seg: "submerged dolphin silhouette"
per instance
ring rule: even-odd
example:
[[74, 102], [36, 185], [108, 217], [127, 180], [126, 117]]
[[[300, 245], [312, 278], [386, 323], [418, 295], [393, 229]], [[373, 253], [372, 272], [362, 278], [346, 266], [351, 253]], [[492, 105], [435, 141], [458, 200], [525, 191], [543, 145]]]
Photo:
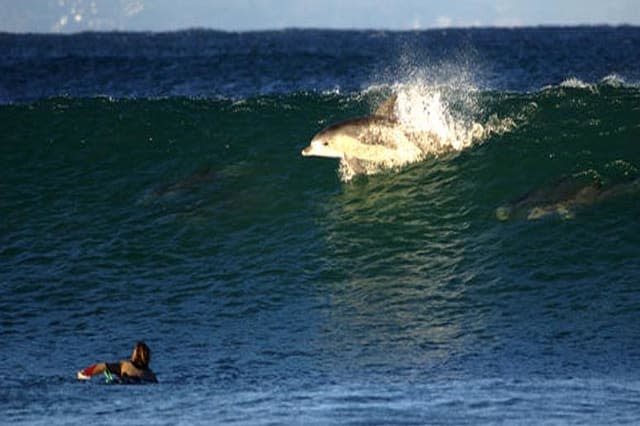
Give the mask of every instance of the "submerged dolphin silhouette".
[[207, 183], [214, 181], [217, 177], [217, 173], [209, 166], [203, 166], [194, 173], [185, 178], [179, 180], [175, 182], [157, 187], [152, 193], [155, 198], [159, 198], [181, 193], [192, 191], [201, 185]]
[[356, 172], [361, 172], [367, 165], [378, 166], [400, 166], [420, 159], [423, 153], [418, 142], [429, 136], [422, 132], [416, 132], [401, 125], [394, 112], [397, 95], [392, 95], [377, 109], [373, 115], [350, 119], [330, 126], [317, 133], [312, 139], [309, 146], [302, 150], [302, 156], [314, 156], [340, 159], [342, 164]]
[[599, 203], [618, 196], [640, 192], [640, 176], [630, 181], [617, 183], [604, 188], [599, 179], [594, 180], [582, 181], [571, 178], [563, 178], [550, 188], [536, 190], [526, 194], [514, 202], [497, 208], [495, 213], [497, 219], [503, 221], [515, 218], [525, 218], [529, 220], [537, 220], [556, 215], [564, 219], [572, 219], [575, 215], [575, 209]]
[[141, 199], [142, 204], [146, 205], [162, 201], [169, 201], [186, 194], [195, 192], [205, 185], [209, 185], [215, 182], [218, 178], [218, 174], [211, 166], [202, 166], [197, 171], [186, 177], [170, 183], [160, 185], [147, 192]]

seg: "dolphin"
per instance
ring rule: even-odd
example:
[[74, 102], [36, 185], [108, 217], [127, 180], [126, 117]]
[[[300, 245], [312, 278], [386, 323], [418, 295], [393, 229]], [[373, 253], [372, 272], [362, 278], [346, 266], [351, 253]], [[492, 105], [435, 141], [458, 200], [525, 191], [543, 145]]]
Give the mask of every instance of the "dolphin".
[[640, 176], [630, 181], [617, 183], [607, 187], [603, 186], [599, 178], [587, 181], [570, 178], [563, 178], [549, 189], [541, 189], [530, 192], [514, 202], [496, 209], [496, 219], [503, 221], [514, 218], [525, 218], [529, 220], [537, 220], [556, 215], [564, 219], [573, 219], [575, 215], [575, 209], [599, 203], [620, 196], [640, 192]]
[[213, 181], [217, 178], [216, 172], [209, 166], [203, 166], [194, 173], [185, 178], [179, 180], [175, 182], [157, 187], [152, 193], [155, 198], [160, 198], [175, 195], [173, 194], [185, 193], [193, 191], [203, 184], [209, 183]]
[[211, 166], [203, 166], [190, 175], [174, 182], [157, 186], [142, 197], [142, 204], [148, 204], [160, 201], [168, 201], [183, 195], [195, 192], [203, 186], [211, 184], [218, 179], [218, 174]]
[[308, 146], [302, 150], [302, 156], [314, 156], [340, 159], [341, 165], [355, 173], [362, 173], [373, 168], [396, 166], [401, 166], [421, 159], [425, 152], [420, 148], [425, 139], [431, 138], [435, 141], [435, 136], [412, 130], [402, 125], [395, 114], [395, 104], [398, 96], [394, 94], [383, 103], [379, 107], [372, 115], [351, 119], [329, 126], [315, 135]]

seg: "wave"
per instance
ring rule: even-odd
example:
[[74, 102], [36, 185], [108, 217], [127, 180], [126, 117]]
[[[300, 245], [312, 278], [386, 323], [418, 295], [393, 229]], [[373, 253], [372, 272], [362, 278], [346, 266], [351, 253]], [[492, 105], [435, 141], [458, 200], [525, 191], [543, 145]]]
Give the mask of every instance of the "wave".
[[[371, 82], [358, 86], [325, 82], [318, 88], [295, 85], [280, 85], [275, 81], [255, 90], [233, 90], [233, 84], [225, 86], [225, 90], [191, 90], [198, 87], [176, 87], [170, 90], [110, 90], [104, 87], [94, 90], [85, 89], [80, 85], [68, 85], [58, 90], [51, 85], [37, 91], [37, 95], [26, 93], [14, 93], [13, 89], [0, 86], [0, 106], [33, 104], [53, 99], [108, 99], [112, 101], [153, 101], [177, 99], [185, 99], [197, 101], [227, 101], [240, 102], [255, 99], [307, 96], [336, 96], [345, 97], [351, 100], [367, 99], [375, 101], [369, 106], [374, 107], [376, 102], [381, 102], [386, 94], [397, 91], [404, 92], [414, 98], [410, 103], [424, 103], [429, 96], [441, 96], [445, 104], [461, 103], [472, 113], [478, 108], [473, 104], [480, 93], [519, 94], [523, 95], [554, 91], [558, 89], [577, 89], [594, 91], [604, 88], [617, 88], [636, 89], [640, 88], [640, 82], [615, 73], [610, 73], [598, 80], [591, 81], [573, 76], [566, 78], [558, 83], [544, 85], [534, 89], [496, 89], [489, 83], [478, 82], [471, 71], [466, 70], [471, 64], [458, 65], [446, 63], [428, 67], [417, 66], [405, 72], [396, 72], [394, 77], [380, 76], [381, 82]], [[432, 69], [442, 67], [437, 72]]]
[[[116, 135], [132, 146], [152, 144], [181, 142], [198, 145], [210, 140], [216, 147], [231, 145], [230, 141], [247, 135], [241, 146], [248, 149], [260, 143], [275, 144], [270, 135], [281, 135], [276, 145], [294, 152], [308, 143], [314, 133], [331, 124], [355, 117], [372, 114], [378, 105], [393, 93], [398, 97], [393, 111], [403, 130], [425, 137], [414, 140], [420, 149], [418, 154], [409, 163], [461, 153], [497, 140], [522, 148], [536, 149], [550, 143], [549, 154], [552, 158], [561, 154], [552, 151], [577, 149], [592, 150], [602, 140], [624, 137], [624, 143], [631, 144], [637, 132], [639, 89], [612, 75], [595, 85], [597, 91], [586, 88], [581, 81], [568, 79], [564, 84], [529, 93], [483, 90], [472, 84], [446, 83], [416, 78], [385, 85], [372, 85], [360, 91], [350, 93], [334, 92], [320, 93], [305, 91], [284, 95], [266, 95], [241, 99], [172, 97], [148, 99], [126, 99], [111, 97], [80, 98], [66, 97], [49, 98], [30, 103], [0, 106], [3, 121], [7, 126], [3, 139], [10, 140], [24, 138], [25, 132], [18, 124], [28, 118], [33, 124], [32, 134], [57, 143], [96, 139], [108, 141], [110, 135]], [[258, 136], [251, 136], [251, 131], [257, 132]], [[371, 168], [370, 173], [382, 171]]]
[[607, 75], [598, 81], [596, 82], [587, 82], [576, 77], [570, 77], [564, 80], [560, 83], [556, 85], [549, 85], [545, 86], [540, 90], [544, 91], [553, 90], [560, 88], [577, 89], [583, 89], [592, 91], [596, 91], [600, 88], [606, 87], [625, 88], [636, 88], [640, 87], [638, 83], [629, 81], [617, 74], [613, 73]]

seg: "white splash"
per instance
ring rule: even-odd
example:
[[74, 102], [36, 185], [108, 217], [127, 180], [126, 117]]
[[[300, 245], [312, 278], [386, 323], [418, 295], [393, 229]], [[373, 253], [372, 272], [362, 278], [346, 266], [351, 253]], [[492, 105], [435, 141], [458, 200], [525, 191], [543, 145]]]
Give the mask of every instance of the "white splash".
[[495, 135], [503, 134], [512, 131], [516, 126], [515, 120], [509, 117], [501, 118], [494, 114], [480, 122], [481, 108], [479, 97], [480, 91], [471, 82], [470, 73], [454, 69], [447, 81], [432, 82], [423, 74], [415, 73], [409, 81], [394, 84], [391, 88], [396, 97], [393, 112], [398, 122], [398, 126], [394, 131], [398, 136], [394, 138], [397, 146], [393, 152], [393, 156], [386, 161], [358, 164], [357, 171], [347, 162], [341, 162], [339, 172], [342, 181], [348, 181], [358, 174], [372, 175], [386, 169], [399, 167], [420, 161], [430, 156], [436, 156], [448, 153], [462, 151]]
[[580, 89], [585, 89], [592, 90], [594, 89], [594, 85], [585, 82], [575, 77], [565, 79], [563, 82], [560, 83], [559, 87], [563, 88]]
[[618, 88], [627, 85], [627, 83], [624, 78], [614, 73], [615, 74], [610, 74], [606, 76], [601, 80], [601, 84], [606, 85], [604, 86], [614, 87]]
[[[470, 115], [471, 111], [462, 111], [457, 116], [453, 113], [445, 94], [446, 88], [432, 87], [421, 82], [411, 84], [398, 87], [398, 92], [395, 113], [403, 128], [415, 135], [425, 135], [416, 138], [424, 155], [425, 154], [438, 154], [450, 151], [459, 151], [471, 145], [474, 138], [480, 136], [481, 126], [465, 115]], [[464, 96], [470, 96], [467, 92]]]

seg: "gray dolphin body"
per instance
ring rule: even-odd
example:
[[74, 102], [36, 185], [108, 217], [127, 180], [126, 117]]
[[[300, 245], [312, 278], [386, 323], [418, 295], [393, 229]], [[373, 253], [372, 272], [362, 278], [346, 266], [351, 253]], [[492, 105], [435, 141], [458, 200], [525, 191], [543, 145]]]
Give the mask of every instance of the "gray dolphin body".
[[217, 176], [216, 172], [211, 167], [207, 166], [200, 169], [191, 175], [183, 179], [177, 181], [171, 184], [164, 185], [156, 188], [153, 192], [154, 197], [159, 198], [168, 196], [179, 193], [189, 192], [204, 184], [214, 181]]
[[168, 184], [164, 184], [156, 187], [144, 195], [140, 203], [145, 205], [163, 201], [170, 201], [190, 193], [197, 192], [200, 188], [211, 184], [218, 179], [218, 174], [210, 166], [205, 166], [188, 176], [172, 183]]
[[502, 221], [517, 218], [525, 218], [529, 220], [538, 220], [556, 215], [564, 219], [573, 219], [576, 209], [605, 201], [609, 199], [628, 194], [640, 193], [640, 177], [631, 181], [617, 183], [608, 187], [603, 187], [599, 180], [581, 181], [570, 178], [563, 178], [550, 188], [532, 191], [512, 203], [496, 208], [496, 218]]
[[315, 135], [312, 139], [309, 146], [302, 151], [302, 156], [314, 156], [340, 159], [343, 164], [355, 171], [359, 172], [369, 166], [400, 166], [415, 161], [421, 157], [423, 153], [417, 142], [426, 136], [412, 131], [403, 127], [396, 117], [394, 109], [397, 96], [393, 95], [382, 104], [373, 115], [348, 120], [328, 127]]

